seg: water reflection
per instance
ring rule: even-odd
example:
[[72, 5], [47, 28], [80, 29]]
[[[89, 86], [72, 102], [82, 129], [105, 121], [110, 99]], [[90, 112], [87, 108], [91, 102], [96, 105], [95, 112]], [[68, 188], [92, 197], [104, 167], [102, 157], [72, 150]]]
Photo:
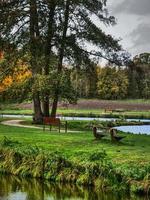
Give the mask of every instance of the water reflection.
[[90, 188], [85, 188], [79, 187], [72, 185], [57, 184], [57, 185], [47, 182], [41, 183], [43, 182], [38, 180], [32, 179], [21, 179], [17, 177], [9, 176], [0, 176], [0, 200], [146, 200], [147, 198], [134, 197], [134, 196], [130, 197], [125, 195], [115, 194], [111, 194], [110, 192], [104, 193], [101, 191], [97, 191]]

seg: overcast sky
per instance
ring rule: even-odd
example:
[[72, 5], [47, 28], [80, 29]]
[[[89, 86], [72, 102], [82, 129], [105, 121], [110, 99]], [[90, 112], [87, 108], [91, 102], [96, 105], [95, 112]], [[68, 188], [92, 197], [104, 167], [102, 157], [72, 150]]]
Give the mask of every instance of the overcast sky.
[[116, 17], [117, 21], [117, 25], [110, 27], [104, 28], [106, 32], [111, 34], [117, 38], [121, 38], [122, 39], [121, 43], [124, 49], [125, 49], [132, 54], [132, 56], [145, 52], [150, 52], [150, 0], [107, 0], [107, 5], [110, 15], [112, 15]]

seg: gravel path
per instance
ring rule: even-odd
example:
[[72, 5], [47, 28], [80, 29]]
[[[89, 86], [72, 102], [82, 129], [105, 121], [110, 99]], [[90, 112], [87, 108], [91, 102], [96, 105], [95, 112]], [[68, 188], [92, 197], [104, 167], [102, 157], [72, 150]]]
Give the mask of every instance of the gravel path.
[[20, 123], [24, 122], [24, 120], [7, 120], [2, 122], [1, 123], [1, 124], [11, 126], [20, 127], [29, 128], [42, 129], [41, 127], [32, 126], [28, 125], [24, 125]]
[[[35, 126], [26, 125], [20, 124], [25, 121], [23, 120], [5, 120], [7, 121], [2, 121], [1, 124], [9, 126], [21, 127], [25, 128], [40, 129], [42, 130], [44, 128]], [[79, 133], [83, 131], [74, 131], [68, 130], [67, 133], [75, 133], [73, 132]], [[60, 131], [64, 133], [65, 131], [66, 130], [62, 130]], [[45, 128], [45, 130], [49, 130], [49, 128]]]

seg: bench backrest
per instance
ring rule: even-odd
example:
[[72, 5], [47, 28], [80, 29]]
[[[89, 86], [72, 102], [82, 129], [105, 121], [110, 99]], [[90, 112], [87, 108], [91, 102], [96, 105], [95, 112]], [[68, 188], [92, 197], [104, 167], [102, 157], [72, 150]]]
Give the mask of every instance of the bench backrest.
[[44, 117], [43, 120], [43, 124], [44, 124], [47, 125], [45, 124], [50, 125], [60, 125], [60, 119], [59, 118], [49, 117]]
[[110, 128], [110, 131], [109, 129], [112, 141], [117, 140], [115, 139], [116, 133], [116, 129], [112, 128]]
[[97, 128], [95, 127], [93, 127], [93, 134], [96, 139], [97, 137]]
[[109, 129], [111, 130], [109, 130], [111, 135], [114, 136], [116, 136], [116, 129], [112, 128]]
[[112, 112], [112, 108], [107, 108], [106, 107], [105, 112]]

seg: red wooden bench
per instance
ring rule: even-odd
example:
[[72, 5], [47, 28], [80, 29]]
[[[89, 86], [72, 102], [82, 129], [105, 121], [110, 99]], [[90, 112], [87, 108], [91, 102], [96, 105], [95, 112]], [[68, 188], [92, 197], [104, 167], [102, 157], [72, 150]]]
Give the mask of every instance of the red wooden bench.
[[59, 130], [59, 134], [60, 133], [60, 129], [62, 124], [64, 123], [65, 127], [65, 132], [67, 132], [67, 121], [61, 122], [62, 121], [58, 118], [50, 117], [43, 117], [43, 131], [45, 131], [45, 126], [48, 125], [49, 125], [50, 129], [50, 132], [52, 130], [52, 126], [58, 126]]

